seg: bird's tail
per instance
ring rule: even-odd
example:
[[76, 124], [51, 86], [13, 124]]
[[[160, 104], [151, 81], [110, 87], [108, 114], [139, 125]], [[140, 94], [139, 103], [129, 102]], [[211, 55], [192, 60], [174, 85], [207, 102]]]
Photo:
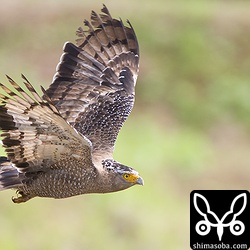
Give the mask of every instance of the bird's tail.
[[22, 184], [22, 177], [23, 173], [18, 172], [17, 168], [15, 167], [13, 163], [10, 162], [7, 158], [8, 157], [0, 157], [0, 191], [3, 190], [12, 188], [16, 188]]

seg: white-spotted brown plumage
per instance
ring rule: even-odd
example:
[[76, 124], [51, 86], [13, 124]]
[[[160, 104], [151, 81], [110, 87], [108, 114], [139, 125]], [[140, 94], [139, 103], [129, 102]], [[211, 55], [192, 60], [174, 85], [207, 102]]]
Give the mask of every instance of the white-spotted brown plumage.
[[91, 23], [85, 20], [86, 30], [79, 28], [77, 32], [77, 46], [69, 42], [65, 44], [62, 56], [52, 83], [41, 98], [26, 78], [22, 75], [26, 87], [29, 91], [25, 91], [8, 76], [9, 82], [19, 95], [1, 84], [0, 88], [6, 93], [0, 95], [0, 128], [2, 132], [2, 141], [7, 157], [0, 157], [0, 189], [16, 188], [20, 195], [12, 200], [17, 203], [24, 202], [35, 196], [61, 198], [87, 193], [102, 193], [118, 191], [143, 182], [136, 171], [113, 160], [112, 155], [116, 138], [123, 124], [130, 113], [134, 103], [134, 90], [138, 71], [139, 55], [138, 44], [134, 31], [129, 22], [129, 27], [125, 27], [121, 20], [113, 19], [104, 5], [101, 15], [91, 12]]

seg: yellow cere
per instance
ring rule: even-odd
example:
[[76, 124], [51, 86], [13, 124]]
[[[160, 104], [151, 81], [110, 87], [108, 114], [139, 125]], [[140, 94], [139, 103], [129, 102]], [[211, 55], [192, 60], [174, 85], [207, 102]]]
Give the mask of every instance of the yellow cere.
[[128, 182], [132, 182], [133, 183], [137, 181], [139, 177], [138, 175], [126, 173], [124, 175], [123, 173], [123, 178], [127, 180]]

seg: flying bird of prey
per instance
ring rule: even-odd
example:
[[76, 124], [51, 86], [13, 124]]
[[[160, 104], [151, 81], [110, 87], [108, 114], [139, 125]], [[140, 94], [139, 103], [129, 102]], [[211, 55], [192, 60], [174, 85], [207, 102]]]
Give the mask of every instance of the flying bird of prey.
[[43, 197], [63, 198], [88, 193], [104, 193], [113, 192], [125, 189], [137, 184], [143, 185], [143, 180], [135, 170], [114, 160], [112, 156], [116, 139], [123, 124], [130, 113], [134, 103], [135, 87], [139, 64], [139, 49], [136, 35], [128, 20], [125, 26], [121, 20], [113, 19], [104, 5], [101, 14], [91, 11], [91, 21], [84, 20], [85, 29], [79, 28], [77, 32], [78, 39], [76, 45], [69, 42], [66, 43], [52, 83], [46, 91], [42, 87], [43, 97], [38, 94], [27, 79], [22, 75], [27, 91], [23, 90], [15, 81], [8, 77], [9, 82], [15, 90], [13, 91], [1, 84], [0, 105], [0, 125], [2, 141], [7, 157], [0, 157], [0, 190], [13, 188], [17, 190], [17, 197], [11, 199], [16, 203], [25, 202], [36, 196]]

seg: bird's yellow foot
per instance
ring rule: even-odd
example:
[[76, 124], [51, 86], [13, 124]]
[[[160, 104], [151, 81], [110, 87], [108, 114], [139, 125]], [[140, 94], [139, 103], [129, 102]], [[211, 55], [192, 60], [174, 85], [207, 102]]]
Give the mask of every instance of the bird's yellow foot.
[[13, 198], [15, 197], [12, 197], [12, 201], [15, 203], [22, 203], [27, 201], [33, 197], [27, 194], [24, 194], [24, 192], [16, 190], [18, 191], [16, 192], [18, 196], [19, 197]]

